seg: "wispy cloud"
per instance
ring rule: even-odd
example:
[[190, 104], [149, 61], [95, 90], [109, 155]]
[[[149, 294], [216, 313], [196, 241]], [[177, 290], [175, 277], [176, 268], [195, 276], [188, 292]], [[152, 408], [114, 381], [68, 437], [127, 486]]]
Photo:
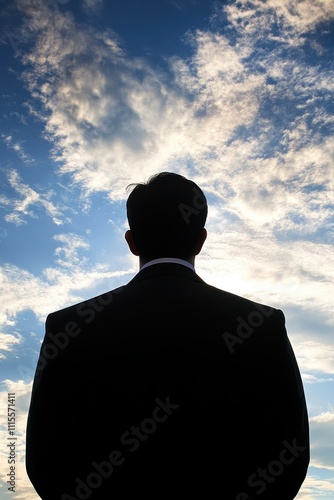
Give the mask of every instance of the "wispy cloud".
[[27, 184], [23, 182], [17, 170], [13, 169], [9, 169], [7, 172], [7, 177], [9, 184], [19, 196], [19, 198], [13, 198], [2, 194], [0, 201], [4, 208], [8, 209], [10, 212], [5, 217], [5, 221], [19, 225], [26, 223], [26, 219], [30, 217], [37, 218], [37, 210], [41, 207], [44, 211], [52, 220], [54, 224], [59, 225], [63, 223], [62, 221], [63, 215], [60, 209], [50, 201], [50, 193], [46, 194], [41, 194], [39, 193]]
[[59, 242], [63, 245], [56, 248], [55, 253], [58, 257], [57, 262], [60, 266], [71, 267], [78, 266], [78, 264], [82, 265], [87, 262], [87, 258], [86, 258], [78, 254], [80, 249], [85, 250], [89, 250], [89, 245], [87, 241], [77, 235], [72, 233], [66, 234], [61, 234], [54, 236], [54, 240]]
[[333, 382], [334, 380], [334, 378], [325, 378], [317, 377], [313, 375], [308, 374], [304, 373], [306, 374], [302, 374], [302, 379], [304, 382], [312, 384], [317, 383], [322, 383]]
[[303, 43], [305, 39], [301, 36], [313, 32], [315, 28], [321, 24], [325, 24], [324, 29], [327, 29], [326, 23], [334, 18], [334, 8], [332, 0], [322, 0], [315, 2], [311, 0], [268, 0], [264, 2], [260, 0], [252, 0], [247, 2], [231, 2], [225, 8], [228, 15], [228, 19], [231, 24], [240, 31], [249, 35], [254, 35], [258, 38], [264, 38], [269, 36], [273, 41], [280, 38], [286, 43], [293, 44]]
[[95, 12], [99, 12], [101, 9], [103, 5], [103, 0], [83, 0], [83, 6], [85, 10], [89, 13]]
[[30, 165], [34, 164], [34, 160], [30, 155], [25, 152], [22, 143], [19, 141], [15, 141], [13, 137], [10, 135], [2, 134], [2, 136], [1, 136], [7, 147], [11, 148], [25, 164]]

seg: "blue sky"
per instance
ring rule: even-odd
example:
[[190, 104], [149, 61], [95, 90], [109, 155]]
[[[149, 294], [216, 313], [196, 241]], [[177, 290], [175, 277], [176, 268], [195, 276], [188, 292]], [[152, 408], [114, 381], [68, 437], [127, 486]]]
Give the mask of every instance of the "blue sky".
[[[150, 175], [167, 170], [185, 175], [201, 185], [209, 200], [208, 239], [196, 262], [196, 271], [205, 281], [226, 290], [284, 310], [288, 332], [302, 372], [309, 410], [312, 445], [311, 467], [297, 500], [334, 499], [334, 352], [333, 329], [334, 263], [333, 244], [334, 76], [333, 57], [334, 35], [334, 5], [332, 0], [259, 0], [223, 2], [214, 0], [15, 0], [1, 3], [0, 55], [1, 59], [0, 168], [0, 258], [1, 274], [0, 347], [2, 409], [6, 407], [7, 392], [17, 393], [17, 429], [20, 479], [15, 498], [26, 500], [37, 499], [24, 471], [25, 426], [33, 375], [48, 313], [128, 282], [138, 270], [138, 260], [129, 253], [123, 236], [126, 229], [125, 205], [128, 183], [146, 181]], [[5, 446], [1, 445], [2, 463], [0, 497], [7, 499]], [[6, 416], [1, 413], [1, 444], [7, 439]]]

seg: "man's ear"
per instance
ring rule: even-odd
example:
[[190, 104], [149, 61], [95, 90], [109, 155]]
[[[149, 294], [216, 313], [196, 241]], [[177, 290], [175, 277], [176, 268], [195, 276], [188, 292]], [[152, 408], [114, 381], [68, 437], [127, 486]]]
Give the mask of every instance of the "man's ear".
[[207, 231], [204, 227], [201, 233], [200, 237], [195, 248], [195, 255], [197, 255], [199, 254], [206, 239], [207, 235]]
[[131, 230], [127, 230], [125, 234], [125, 238], [128, 244], [130, 250], [135, 256], [139, 256], [135, 243], [134, 243], [132, 234]]

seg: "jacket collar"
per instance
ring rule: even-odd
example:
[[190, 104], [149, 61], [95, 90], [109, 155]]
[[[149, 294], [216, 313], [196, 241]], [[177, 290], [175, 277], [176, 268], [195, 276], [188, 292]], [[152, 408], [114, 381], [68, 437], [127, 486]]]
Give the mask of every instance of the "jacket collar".
[[174, 263], [183, 265], [195, 271], [194, 266], [189, 262], [185, 260], [179, 258], [165, 257], [163, 258], [159, 258], [148, 261], [147, 263], [142, 266], [140, 270], [142, 270], [149, 266], [154, 265], [161, 263]]
[[172, 276], [183, 277], [201, 283], [205, 283], [197, 274], [196, 272], [189, 268], [181, 264], [173, 263], [159, 263], [144, 268], [140, 270], [128, 284], [132, 284], [141, 280], [161, 276]]

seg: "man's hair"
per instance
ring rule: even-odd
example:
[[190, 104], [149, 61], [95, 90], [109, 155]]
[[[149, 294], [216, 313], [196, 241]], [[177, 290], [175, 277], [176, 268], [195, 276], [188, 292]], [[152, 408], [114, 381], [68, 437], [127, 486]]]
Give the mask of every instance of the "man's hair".
[[208, 210], [206, 198], [201, 189], [192, 181], [178, 174], [167, 172], [162, 172], [149, 178], [147, 183], [132, 184], [127, 187], [135, 186], [128, 198], [126, 206], [129, 225], [132, 232], [134, 242], [140, 256], [150, 260], [161, 257], [173, 257], [186, 259], [194, 254], [196, 244], [204, 227]]

